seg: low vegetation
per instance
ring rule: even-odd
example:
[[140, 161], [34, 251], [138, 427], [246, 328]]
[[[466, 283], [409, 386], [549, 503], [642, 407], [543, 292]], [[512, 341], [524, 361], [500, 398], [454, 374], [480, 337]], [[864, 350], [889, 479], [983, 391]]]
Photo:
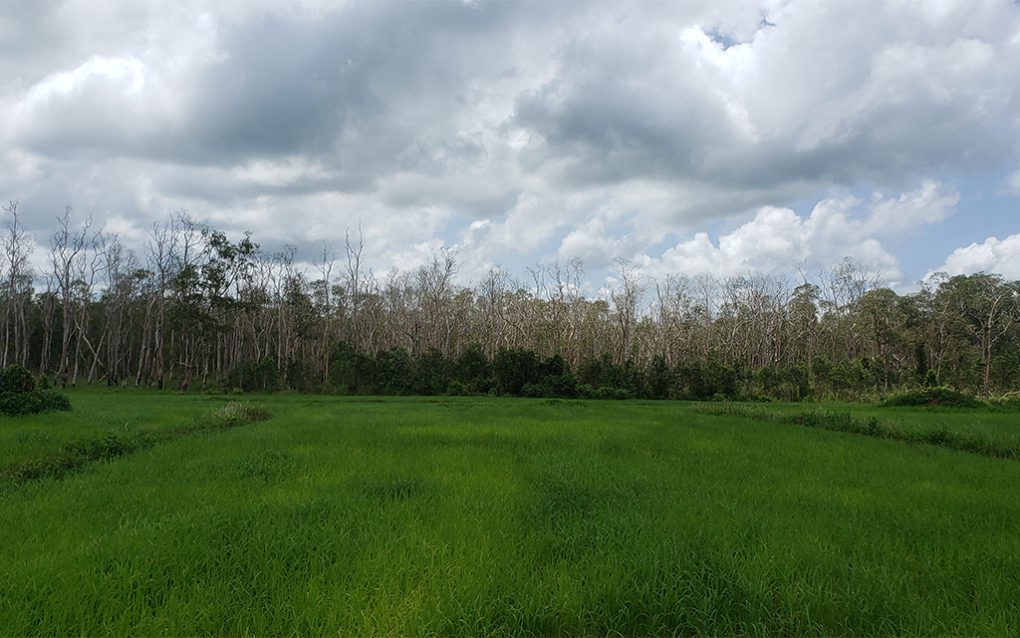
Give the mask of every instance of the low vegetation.
[[[720, 416], [740, 416], [755, 420], [795, 424], [809, 427], [863, 435], [912, 443], [926, 444], [993, 457], [1020, 460], [1020, 427], [1008, 436], [996, 435], [974, 428], [967, 430], [952, 429], [939, 425], [904, 427], [900, 422], [892, 420], [881, 420], [875, 416], [857, 417], [848, 412], [819, 409], [803, 411], [780, 411], [765, 407], [734, 403], [706, 404], [693, 407], [696, 412]], [[908, 403], [891, 405], [918, 405]]]
[[9, 416], [31, 414], [52, 410], [68, 411], [72, 408], [67, 398], [49, 387], [47, 383], [40, 384], [30, 372], [22, 366], [14, 364], [0, 370], [0, 414]]
[[[176, 436], [61, 477], [42, 477], [0, 494], [0, 626], [11, 635], [97, 634], [612, 635], [1012, 635], [1020, 617], [1020, 463], [945, 447], [856, 434], [858, 427], [938, 428], [1006, 439], [1017, 436], [1014, 415], [1002, 411], [783, 404], [733, 405], [473, 397], [393, 398], [276, 394], [259, 397], [274, 418], [256, 427], [217, 427], [202, 436]], [[189, 414], [202, 420], [225, 402], [222, 396], [72, 390], [75, 412], [6, 418], [0, 424], [8, 465], [35, 456], [42, 445], [75, 439], [93, 422], [108, 428], [134, 414], [146, 416], [114, 429], [119, 436], [181, 427], [166, 415]], [[253, 413], [233, 406], [216, 418], [218, 424], [238, 423]], [[821, 412], [798, 427], [763, 414], [800, 414]], [[48, 430], [45, 441], [26, 435]]]
[[0, 469], [0, 487], [46, 478], [61, 478], [97, 462], [108, 461], [161, 443], [192, 434], [213, 432], [268, 419], [269, 414], [263, 407], [247, 403], [231, 402], [207, 415], [180, 426], [156, 431], [108, 432], [95, 438], [76, 440], [66, 444], [55, 452], [33, 458], [25, 459]]
[[990, 397], [988, 403], [993, 407], [1009, 411], [1020, 411], [1020, 392], [1015, 392], [996, 396]]
[[883, 401], [883, 405], [888, 407], [895, 406], [917, 406], [940, 407], [971, 408], [980, 407], [984, 404], [975, 397], [951, 388], [939, 387], [931, 387], [894, 394]]

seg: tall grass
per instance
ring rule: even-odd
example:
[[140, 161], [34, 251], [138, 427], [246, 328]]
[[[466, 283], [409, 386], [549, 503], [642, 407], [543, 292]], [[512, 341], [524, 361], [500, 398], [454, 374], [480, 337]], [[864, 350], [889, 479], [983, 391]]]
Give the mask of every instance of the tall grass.
[[1013, 460], [1020, 459], [1020, 439], [1012, 437], [993, 436], [981, 430], [965, 431], [951, 429], [941, 426], [914, 428], [903, 427], [895, 421], [880, 421], [875, 415], [864, 418], [854, 417], [851, 413], [819, 409], [796, 412], [777, 411], [764, 407], [733, 403], [699, 404], [692, 409], [702, 414], [743, 417], [761, 421], [783, 422], [809, 427], [857, 434], [912, 443], [930, 444], [954, 450]]
[[32, 480], [44, 478], [60, 478], [98, 462], [109, 461], [183, 436], [217, 431], [268, 419], [269, 413], [264, 407], [247, 403], [231, 402], [209, 414], [179, 426], [152, 431], [139, 431], [127, 433], [108, 432], [99, 437], [79, 440], [66, 444], [57, 451], [40, 456], [19, 461], [0, 469], [0, 489]]
[[[174, 439], [59, 480], [35, 480], [0, 498], [0, 626], [5, 634], [600, 635], [700, 634], [863, 635], [1007, 635], [1017, 632], [1020, 615], [1020, 465], [930, 446], [906, 446], [892, 441], [693, 412], [685, 404], [462, 399], [337, 400], [326, 397], [260, 397], [274, 417], [262, 425]], [[187, 409], [189, 397], [163, 397], [163, 410]]]

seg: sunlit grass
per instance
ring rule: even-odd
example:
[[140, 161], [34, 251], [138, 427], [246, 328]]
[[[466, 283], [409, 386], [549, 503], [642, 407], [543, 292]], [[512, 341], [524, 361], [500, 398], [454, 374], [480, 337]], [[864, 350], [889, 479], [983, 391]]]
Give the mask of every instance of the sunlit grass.
[[[257, 398], [274, 414], [271, 420], [227, 431], [168, 442], [59, 480], [34, 481], [0, 497], [0, 625], [6, 634], [169, 634], [226, 633], [283, 634], [670, 634], [1010, 634], [1018, 630], [1020, 570], [1020, 462], [782, 424], [692, 413], [685, 404], [476, 399], [344, 399], [283, 395]], [[76, 391], [72, 422], [46, 422], [55, 443], [126, 420], [134, 427], [168, 427], [225, 402], [223, 398]], [[0, 421], [2, 440], [33, 426], [24, 420]], [[41, 443], [5, 451], [8, 460], [44, 449]]]

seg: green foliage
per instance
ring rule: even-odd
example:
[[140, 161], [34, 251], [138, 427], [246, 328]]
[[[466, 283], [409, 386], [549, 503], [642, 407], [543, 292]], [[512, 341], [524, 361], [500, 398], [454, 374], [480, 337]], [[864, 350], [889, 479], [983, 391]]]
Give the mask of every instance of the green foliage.
[[534, 351], [521, 348], [501, 349], [493, 359], [494, 385], [497, 392], [505, 395], [522, 396], [526, 385], [535, 383], [538, 379], [540, 369], [538, 357]]
[[735, 399], [738, 395], [738, 374], [736, 369], [721, 362], [713, 357], [705, 364], [688, 363], [680, 365], [677, 370], [678, 397], [690, 400], [709, 400], [717, 396], [727, 399]]
[[674, 371], [670, 368], [665, 358], [661, 355], [656, 355], [651, 362], [648, 373], [648, 393], [647, 397], [653, 399], [665, 399], [669, 398], [674, 383], [675, 375]]
[[214, 411], [207, 419], [198, 420], [190, 425], [177, 430], [178, 433], [192, 433], [198, 431], [225, 429], [266, 420], [270, 417], [270, 413], [263, 405], [246, 402], [233, 401]]
[[773, 398], [778, 400], [796, 402], [809, 398], [812, 394], [812, 390], [808, 372], [805, 367], [797, 366], [786, 368], [764, 368], [753, 375], [753, 391], [744, 390], [741, 398], [750, 399], [760, 399]]
[[414, 358], [414, 366], [413, 383], [411, 389], [413, 394], [424, 395], [441, 395], [447, 390], [451, 377], [450, 363], [438, 349], [432, 348]]
[[63, 395], [49, 388], [49, 384], [38, 383], [32, 374], [26, 369], [19, 365], [12, 365], [0, 370], [0, 414], [4, 415], [13, 416], [38, 413], [51, 410], [62, 411], [67, 411], [71, 409], [69, 400]]
[[375, 361], [367, 355], [357, 351], [347, 340], [337, 344], [330, 357], [331, 383], [332, 387], [344, 394], [359, 394], [369, 392], [374, 386]]
[[402, 395], [412, 393], [413, 369], [410, 355], [404, 348], [395, 348], [387, 351], [382, 351], [377, 354], [375, 362], [376, 372], [376, 392], [389, 395]]
[[450, 381], [447, 387], [446, 395], [451, 396], [468, 396], [472, 394], [467, 386], [459, 380], [454, 379]]
[[[279, 388], [280, 378], [276, 358], [270, 355], [257, 362], [243, 361], [235, 365], [228, 373], [222, 382], [224, 388], [238, 388], [244, 392], [270, 392]], [[289, 371], [300, 375], [300, 369], [295, 369], [293, 363]], [[300, 383], [301, 379], [294, 379]]]
[[614, 388], [603, 386], [595, 389], [594, 395], [590, 398], [606, 400], [624, 400], [634, 398], [634, 396], [629, 390], [621, 388]]
[[0, 393], [27, 393], [32, 392], [37, 389], [36, 379], [27, 369], [20, 365], [14, 364], [0, 370]]
[[294, 359], [287, 364], [284, 378], [287, 387], [305, 393], [314, 391], [316, 388], [316, 375], [314, 370], [307, 361], [299, 359]]
[[492, 369], [489, 361], [484, 352], [478, 344], [470, 344], [461, 354], [456, 361], [454, 374], [457, 380], [476, 392], [485, 392], [491, 384]]
[[622, 368], [615, 363], [609, 353], [603, 353], [600, 357], [587, 359], [580, 365], [578, 376], [579, 382], [596, 387], [622, 387], [624, 382], [624, 376]]
[[71, 405], [68, 397], [52, 389], [40, 389], [35, 392], [40, 397], [41, 409], [36, 411], [52, 410], [61, 411], [71, 411]]
[[[817, 396], [856, 396], [873, 391], [877, 380], [871, 359], [860, 359], [833, 365], [825, 359], [817, 359], [811, 371], [807, 366], [771, 367], [751, 373], [711, 355], [706, 363], [684, 362], [674, 368], [659, 354], [643, 365], [631, 358], [618, 365], [608, 353], [582, 361], [575, 371], [563, 357], [557, 354], [544, 358], [532, 350], [521, 348], [499, 350], [491, 362], [478, 345], [471, 345], [454, 359], [433, 348], [412, 357], [403, 347], [380, 351], [372, 357], [358, 352], [347, 342], [340, 342], [330, 358], [330, 387], [341, 394], [414, 395], [426, 396], [495, 394], [508, 396], [711, 400], [800, 401]], [[228, 387], [236, 387], [246, 391], [271, 389], [279, 385], [271, 358], [258, 367], [240, 366], [226, 381]], [[300, 367], [294, 362], [287, 368], [286, 383], [291, 387], [306, 392], [310, 387]]]
[[925, 388], [903, 392], [889, 397], [883, 401], [882, 405], [889, 407], [896, 406], [919, 406], [938, 407], [971, 408], [981, 407], [983, 403], [974, 397], [954, 389], [945, 387], [925, 387]]

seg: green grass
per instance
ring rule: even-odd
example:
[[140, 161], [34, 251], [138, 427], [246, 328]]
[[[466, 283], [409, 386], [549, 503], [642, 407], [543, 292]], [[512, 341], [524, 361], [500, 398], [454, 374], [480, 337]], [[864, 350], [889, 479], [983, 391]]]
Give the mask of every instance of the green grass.
[[828, 412], [851, 415], [860, 420], [876, 419], [882, 426], [901, 434], [906, 438], [914, 437], [919, 438], [931, 433], [942, 432], [980, 438], [997, 447], [1020, 450], [1020, 412], [996, 408], [981, 409], [932, 407], [887, 407], [870, 404], [837, 402], [763, 403], [706, 402], [692, 405], [693, 410], [742, 412], [786, 417], [815, 412]]
[[107, 433], [134, 434], [159, 431], [181, 425], [227, 402], [227, 398], [198, 395], [179, 395], [117, 390], [70, 390], [65, 392], [71, 401], [71, 412], [48, 412], [18, 417], [0, 417], [0, 469], [20, 460], [41, 456], [59, 449], [64, 445], [82, 440], [97, 438]]
[[[536, 634], [1015, 634], [1020, 628], [1020, 462], [792, 425], [694, 413], [687, 404], [476, 399], [344, 399], [282, 395], [258, 397], [274, 416], [271, 420], [213, 434], [176, 439], [57, 480], [32, 481], [0, 497], [0, 628], [3, 634]], [[170, 428], [224, 403], [224, 398], [76, 391], [71, 415], [0, 419], [2, 441], [22, 440], [9, 432], [45, 428], [52, 438], [3, 450], [9, 463], [108, 427]], [[894, 417], [922, 424], [928, 411], [896, 411]]]
[[214, 433], [264, 420], [270, 416], [264, 407], [245, 402], [231, 402], [185, 424], [155, 429], [141, 429], [122, 431], [111, 431], [92, 438], [80, 439], [64, 444], [60, 449], [17, 460], [5, 467], [0, 467], [0, 491], [16, 489], [27, 482], [49, 478], [60, 479], [98, 463], [107, 462], [186, 436]]

